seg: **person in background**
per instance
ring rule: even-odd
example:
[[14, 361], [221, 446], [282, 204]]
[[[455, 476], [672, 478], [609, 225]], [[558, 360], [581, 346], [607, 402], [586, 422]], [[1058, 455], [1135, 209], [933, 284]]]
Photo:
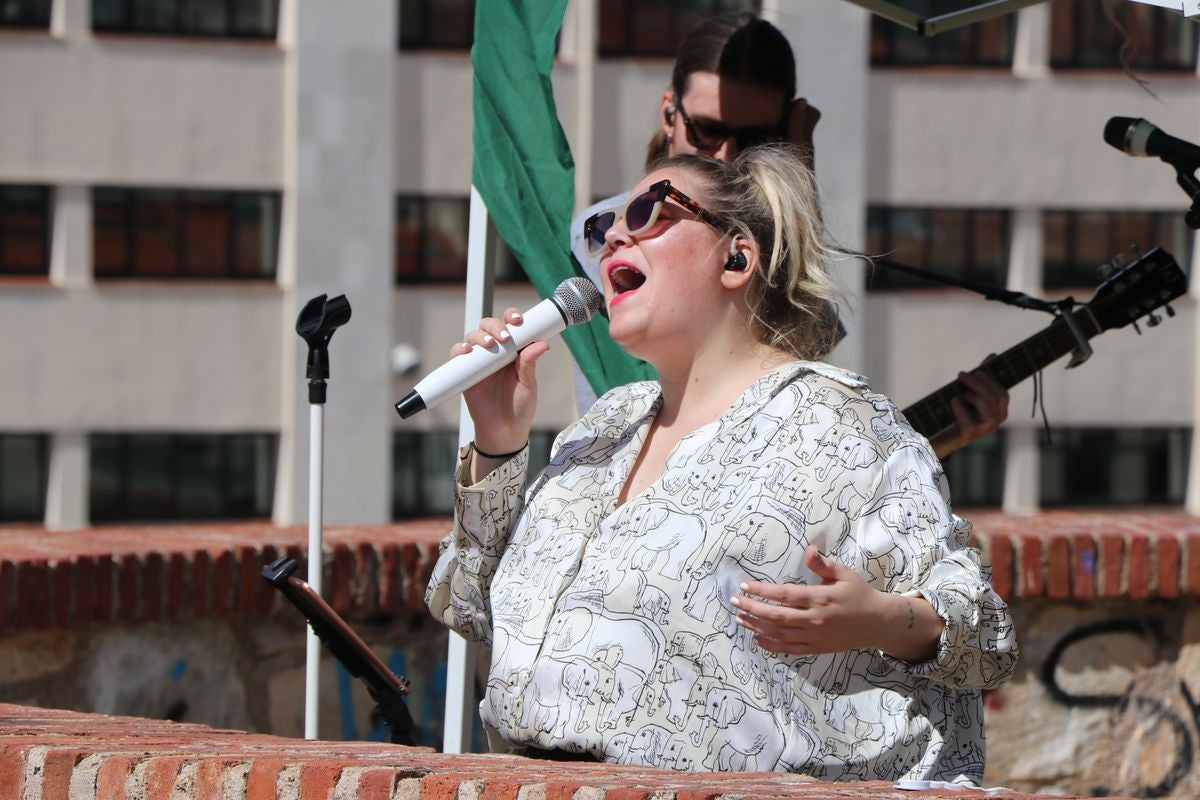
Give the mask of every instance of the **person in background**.
[[[480, 713], [491, 739], [504, 750], [536, 757], [648, 765], [679, 770], [794, 771], [829, 780], [939, 780], [978, 785], [985, 763], [982, 691], [1009, 678], [1019, 655], [1012, 620], [968, 542], [971, 526], [951, 513], [938, 460], [930, 446], [864, 378], [820, 361], [837, 334], [826, 310], [839, 294], [824, 265], [842, 255], [824, 243], [813, 176], [794, 147], [778, 144], [750, 148], [729, 161], [687, 154], [667, 158], [636, 185], [623, 205], [596, 213], [583, 226], [588, 247], [598, 257], [613, 341], [654, 367], [659, 379], [613, 388], [557, 438], [547, 467], [527, 484], [528, 440], [537, 401], [536, 362], [550, 346], [531, 343], [512, 364], [464, 392], [477, 438], [461, 450], [454, 479], [455, 517], [427, 587], [426, 602], [436, 619], [490, 649], [490, 667]], [[511, 307], [499, 318], [486, 318], [451, 354], [504, 342], [522, 317]]]
[[[774, 25], [747, 12], [714, 17], [698, 25], [682, 43], [673, 66], [671, 84], [660, 97], [657, 126], [647, 148], [646, 169], [664, 156], [693, 153], [728, 160], [754, 144], [786, 140], [798, 145], [808, 166], [813, 168], [814, 154], [812, 136], [821, 114], [803, 98], [796, 98], [795, 59], [786, 37]], [[950, 401], [958, 425], [935, 438], [932, 445], [942, 459], [964, 446], [995, 431], [1007, 417], [1009, 397], [1007, 390], [985, 372], [960, 372], [957, 379], [966, 391]], [[574, 217], [571, 229], [571, 249], [587, 275], [599, 285], [598, 260], [587, 252], [582, 225], [596, 210], [620, 205], [628, 197], [624, 194], [602, 200]], [[582, 413], [595, 401], [595, 393], [579, 369], [574, 369], [577, 410]]]

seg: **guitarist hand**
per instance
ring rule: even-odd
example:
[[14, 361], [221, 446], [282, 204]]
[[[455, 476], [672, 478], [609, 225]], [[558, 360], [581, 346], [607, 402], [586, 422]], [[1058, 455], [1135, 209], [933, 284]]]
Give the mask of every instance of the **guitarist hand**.
[[1008, 391], [990, 375], [982, 370], [971, 372], [959, 372], [958, 381], [964, 391], [949, 402], [956, 421], [955, 426], [934, 437], [931, 442], [938, 457], [945, 458], [965, 445], [994, 432], [1007, 417], [1009, 397]]

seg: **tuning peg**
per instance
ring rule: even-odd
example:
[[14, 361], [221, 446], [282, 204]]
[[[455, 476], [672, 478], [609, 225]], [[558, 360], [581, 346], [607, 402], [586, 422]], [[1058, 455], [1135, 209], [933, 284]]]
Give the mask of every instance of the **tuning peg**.
[[1125, 258], [1123, 254], [1117, 253], [1108, 261], [1099, 266], [1097, 270], [1102, 280], [1106, 279], [1115, 274], [1123, 268], [1125, 264]]
[[1141, 336], [1142, 332], [1137, 322], [1135, 320], [1132, 324], [1132, 325], [1137, 334]]
[[1174, 318], [1176, 313], [1172, 307], [1169, 304], [1164, 306], [1164, 309], [1168, 317]]

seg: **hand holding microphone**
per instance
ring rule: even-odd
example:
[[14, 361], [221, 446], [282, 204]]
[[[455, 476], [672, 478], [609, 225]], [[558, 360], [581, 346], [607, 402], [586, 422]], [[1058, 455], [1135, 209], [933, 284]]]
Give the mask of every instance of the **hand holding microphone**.
[[[548, 348], [543, 343], [571, 324], [587, 322], [604, 301], [595, 285], [585, 278], [571, 278], [560, 284], [551, 297], [521, 314], [510, 308], [502, 319], [490, 318], [481, 321], [481, 327], [467, 336], [467, 341], [452, 348], [452, 358], [420, 381], [395, 407], [401, 416], [407, 418], [423, 409], [433, 407], [458, 394], [475, 387], [466, 397], [480, 435], [477, 440], [486, 451], [485, 441], [501, 449], [516, 435], [527, 436], [536, 402], [536, 385], [533, 375], [533, 364]], [[499, 375], [495, 374], [515, 361], [516, 367]]]

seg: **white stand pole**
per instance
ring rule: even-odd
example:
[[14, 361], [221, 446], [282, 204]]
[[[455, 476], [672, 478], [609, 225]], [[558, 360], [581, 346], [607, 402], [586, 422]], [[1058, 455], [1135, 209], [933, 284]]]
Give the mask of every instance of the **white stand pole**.
[[[478, 648], [456, 633], [450, 632], [447, 655], [447, 678], [443, 738], [443, 753], [461, 753], [467, 751], [473, 726], [475, 700], [473, 687]], [[494, 277], [494, 263], [498, 237], [490, 221], [485, 203], [473, 185], [470, 194], [470, 204], [467, 281], [464, 312], [464, 333], [476, 328], [480, 319], [491, 314]], [[464, 404], [460, 400], [460, 447], [474, 438], [473, 424]]]
[[[308, 583], [314, 592], [320, 596], [323, 564], [322, 498], [323, 430], [323, 404], [313, 403], [310, 407], [310, 430], [308, 510]], [[313, 740], [318, 738], [319, 684], [319, 671], [321, 651], [320, 641], [310, 625], [306, 627], [305, 720], [305, 739]]]

